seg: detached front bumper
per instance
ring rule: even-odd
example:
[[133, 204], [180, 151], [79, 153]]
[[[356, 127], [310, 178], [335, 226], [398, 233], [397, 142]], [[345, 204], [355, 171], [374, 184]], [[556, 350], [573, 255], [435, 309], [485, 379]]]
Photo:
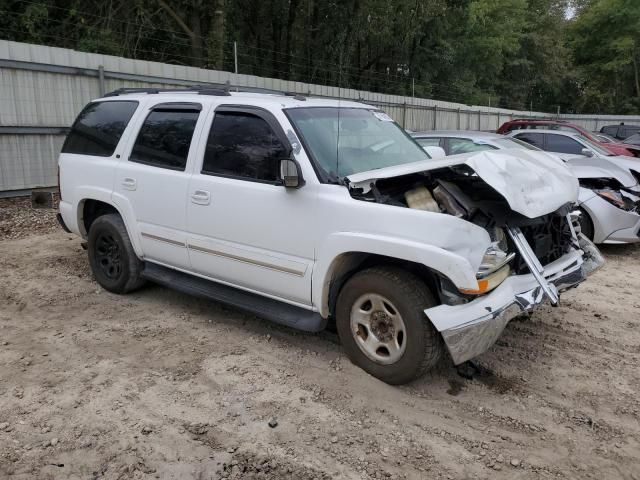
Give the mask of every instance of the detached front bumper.
[[555, 294], [576, 286], [604, 263], [601, 255], [592, 243], [582, 237], [579, 244], [583, 250], [573, 250], [557, 260], [545, 266], [542, 275], [546, 283], [544, 288], [533, 274], [511, 276], [493, 291], [466, 304], [452, 306], [442, 305], [425, 310], [426, 315], [441, 334], [455, 364], [460, 364], [481, 354], [487, 350], [495, 343], [510, 320], [524, 313], [532, 311], [549, 299], [545, 289], [551, 288]]

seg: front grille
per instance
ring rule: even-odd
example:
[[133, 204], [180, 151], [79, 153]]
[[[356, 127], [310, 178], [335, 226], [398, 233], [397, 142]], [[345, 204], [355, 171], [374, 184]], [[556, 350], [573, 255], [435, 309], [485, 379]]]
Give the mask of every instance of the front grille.
[[[544, 266], [560, 258], [571, 250], [572, 241], [572, 235], [566, 217], [558, 215], [552, 215], [545, 217], [546, 221], [535, 225], [521, 226], [521, 230], [531, 248], [542, 265]], [[529, 269], [523, 260], [519, 255], [515, 263], [515, 269], [518, 274], [529, 273]]]

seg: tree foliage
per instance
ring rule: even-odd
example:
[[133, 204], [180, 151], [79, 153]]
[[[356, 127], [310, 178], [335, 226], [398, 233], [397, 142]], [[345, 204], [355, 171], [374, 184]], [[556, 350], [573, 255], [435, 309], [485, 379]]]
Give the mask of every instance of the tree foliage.
[[[234, 68], [233, 42], [237, 42], [239, 72], [250, 74], [377, 91], [520, 109], [576, 111], [599, 113], [637, 113], [640, 103], [639, 56], [640, 32], [640, 0], [109, 0], [0, 0], [0, 36], [8, 39], [149, 60], [229, 70]], [[568, 8], [572, 6], [575, 16], [569, 19]]]

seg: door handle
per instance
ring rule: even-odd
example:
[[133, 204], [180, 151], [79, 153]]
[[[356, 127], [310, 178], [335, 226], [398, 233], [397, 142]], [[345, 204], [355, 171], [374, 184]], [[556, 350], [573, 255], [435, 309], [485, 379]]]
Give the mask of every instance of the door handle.
[[209, 205], [210, 201], [210, 194], [208, 191], [200, 190], [196, 190], [191, 196], [192, 203], [193, 203], [201, 205]]
[[136, 190], [137, 186], [137, 183], [135, 179], [128, 177], [123, 179], [122, 183], [122, 187], [127, 190]]

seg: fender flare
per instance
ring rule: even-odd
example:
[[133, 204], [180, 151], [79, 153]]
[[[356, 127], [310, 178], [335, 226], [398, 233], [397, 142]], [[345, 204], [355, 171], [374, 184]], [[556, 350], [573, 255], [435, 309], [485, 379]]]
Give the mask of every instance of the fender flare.
[[[122, 218], [134, 251], [139, 258], [143, 259], [143, 253], [139, 237], [135, 228], [135, 217], [131, 208], [123, 205], [115, 201], [110, 190], [80, 187], [76, 191], [77, 198], [82, 199], [76, 203], [77, 209], [75, 218], [80, 232], [83, 232], [82, 211], [84, 206], [84, 202], [88, 200], [94, 200], [106, 203], [114, 208]], [[89, 232], [84, 232], [85, 237]]]
[[318, 260], [312, 274], [312, 301], [317, 307], [321, 315], [325, 317], [329, 315], [329, 296], [331, 283], [335, 266], [340, 263], [340, 257], [345, 254], [356, 253], [380, 255], [422, 264], [449, 279], [459, 288], [477, 288], [476, 276], [469, 260], [460, 255], [436, 246], [405, 239], [382, 235], [347, 232], [340, 232], [329, 236], [317, 253]]

